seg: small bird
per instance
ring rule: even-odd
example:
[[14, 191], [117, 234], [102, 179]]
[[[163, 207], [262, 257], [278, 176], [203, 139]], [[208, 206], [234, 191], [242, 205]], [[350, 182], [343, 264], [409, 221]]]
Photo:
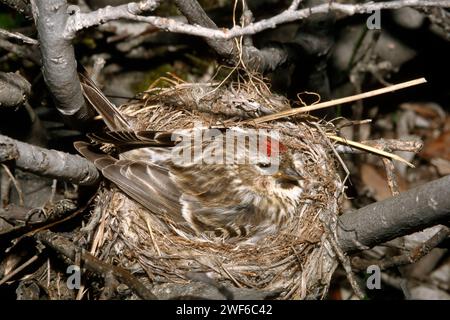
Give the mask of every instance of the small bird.
[[[230, 152], [218, 153], [225, 150], [224, 140], [216, 137], [202, 140], [197, 153], [194, 138], [199, 132], [202, 137], [211, 133], [210, 128], [196, 128], [165, 131], [135, 131], [118, 109], [101, 92], [85, 73], [79, 73], [84, 94], [87, 100], [100, 114], [108, 127], [107, 131], [89, 135], [95, 142], [114, 146], [118, 153], [118, 158], [101, 150], [95, 145], [79, 141], [74, 144], [79, 153], [94, 163], [104, 176], [130, 197], [148, 210], [150, 214], [158, 215], [187, 234], [204, 238], [243, 239], [250, 242], [255, 242], [265, 236], [278, 232], [287, 221], [295, 216], [304, 188], [304, 180], [299, 173], [297, 156], [277, 139], [267, 135], [263, 140], [255, 129], [238, 127], [215, 129], [215, 133], [231, 133], [237, 139], [243, 136], [248, 138], [245, 143], [236, 143]], [[249, 141], [259, 141], [256, 154]], [[221, 161], [208, 161], [211, 157]], [[185, 157], [176, 157], [181, 154]]]

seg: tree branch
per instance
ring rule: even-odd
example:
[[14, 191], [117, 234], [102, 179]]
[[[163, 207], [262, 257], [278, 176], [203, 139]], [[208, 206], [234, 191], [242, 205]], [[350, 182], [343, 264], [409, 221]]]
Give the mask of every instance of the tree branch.
[[75, 37], [77, 31], [94, 26], [100, 25], [110, 21], [121, 19], [129, 19], [140, 14], [145, 11], [153, 11], [158, 7], [161, 1], [159, 0], [145, 0], [147, 1], [133, 2], [126, 4], [113, 7], [110, 6], [86, 13], [80, 13], [78, 6], [71, 6], [74, 10], [69, 18], [65, 27], [64, 37], [72, 39]]
[[339, 228], [337, 233], [340, 245], [343, 251], [348, 252], [356, 251], [368, 247], [372, 247], [400, 236], [406, 235], [446, 221], [450, 221], [450, 175], [407, 191], [397, 196], [371, 204], [361, 209], [343, 214], [339, 220]]
[[[195, 24], [204, 27], [212, 29], [218, 29], [217, 25], [212, 21], [200, 5], [196, 0], [175, 0], [175, 4], [180, 11], [187, 19], [190, 24], [195, 25]], [[234, 59], [234, 46], [233, 42], [224, 40], [206, 39], [206, 41], [210, 47], [218, 53], [221, 57], [228, 59]]]
[[40, 175], [54, 178], [82, 185], [91, 185], [96, 183], [99, 178], [99, 173], [93, 164], [86, 159], [79, 156], [70, 154], [55, 150], [50, 150], [35, 146], [15, 140], [0, 134], [0, 161], [11, 160], [15, 160], [15, 165], [20, 169]]
[[16, 107], [22, 105], [27, 99], [31, 92], [31, 86], [29, 82], [19, 74], [13, 73], [8, 73], [0, 72], [0, 107], [8, 107], [6, 108]]
[[[36, 25], [38, 30], [43, 64], [43, 74], [46, 82], [54, 98], [57, 108], [67, 121], [75, 127], [83, 126], [95, 114], [92, 110], [88, 108], [83, 97], [77, 71], [74, 51], [71, 41], [76, 34], [67, 32], [74, 23], [78, 28], [82, 28], [87, 25], [79, 20], [75, 22], [72, 18], [69, 22], [71, 12], [66, 0], [55, 0], [43, 1], [31, 0], [32, 10]], [[110, 19], [117, 19], [123, 17], [119, 14], [126, 11], [128, 15], [135, 15], [154, 8], [159, 4], [159, 0], [148, 0], [116, 7], [107, 7], [98, 11], [85, 14], [86, 21], [91, 21], [90, 16], [105, 13]], [[103, 23], [108, 19], [99, 18]], [[72, 9], [77, 8], [72, 5]]]
[[[251, 70], [266, 71], [272, 71], [287, 60], [287, 53], [280, 48], [275, 47], [259, 49], [251, 45], [244, 45], [242, 47], [242, 58], [245, 65]], [[217, 25], [211, 20], [197, 1], [198, 0], [175, 0], [176, 5], [182, 13], [188, 20], [191, 25], [197, 25], [213, 29], [218, 29]], [[212, 49], [216, 51], [219, 55], [227, 60], [229, 64], [238, 64], [240, 54], [234, 42], [230, 40], [219, 40], [207, 38], [205, 40]]]
[[[281, 13], [270, 18], [259, 21], [255, 23], [251, 23], [244, 27], [236, 26], [230, 29], [219, 29], [204, 11], [196, 0], [175, 0], [176, 5], [188, 20], [189, 24], [165, 17], [149, 16], [140, 16], [131, 4], [100, 9], [89, 13], [82, 13], [78, 10], [69, 18], [64, 33], [67, 38], [75, 37], [76, 32], [82, 29], [102, 24], [109, 21], [119, 19], [126, 19], [150, 23], [156, 28], [170, 32], [180, 33], [204, 37], [207, 42], [218, 54], [234, 64], [238, 61], [239, 54], [233, 42], [227, 40], [246, 35], [252, 35], [284, 23], [305, 19], [312, 15], [334, 11], [349, 15], [365, 13], [370, 13], [376, 10], [418, 6], [423, 7], [450, 7], [450, 0], [400, 0], [396, 1], [358, 4], [344, 4], [332, 2], [305, 9], [298, 9], [299, 1], [293, 1], [290, 7]], [[287, 53], [280, 48], [273, 47], [259, 50], [253, 46], [242, 46], [242, 59], [248, 68], [261, 71], [272, 70], [287, 60]]]
[[143, 299], [152, 300], [158, 299], [150, 290], [128, 271], [119, 267], [108, 264], [100, 260], [83, 249], [79, 249], [68, 240], [48, 230], [36, 232], [34, 237], [49, 247], [64, 255], [73, 262], [75, 262], [77, 253], [81, 253], [81, 259], [84, 263], [84, 267], [91, 271], [104, 277], [108, 277], [108, 274], [113, 275], [116, 279], [125, 284]]
[[22, 34], [17, 32], [12, 32], [2, 29], [0, 29], [0, 35], [5, 37], [18, 39], [19, 40], [26, 44], [34, 45], [38, 45], [39, 43], [37, 40], [33, 39]]
[[4, 3], [5, 4], [11, 8], [24, 15], [26, 18], [31, 19], [32, 17], [31, 9], [28, 3], [28, 1], [24, 0], [1, 0], [0, 2]]
[[39, 54], [35, 47], [31, 47], [28, 45], [13, 43], [7, 40], [0, 37], [0, 48], [6, 51], [13, 53], [19, 57], [25, 59], [27, 59], [31, 61], [37, 65], [41, 65], [41, 60], [40, 62]]
[[77, 72], [74, 50], [69, 39], [64, 37], [62, 32], [65, 28], [68, 16], [68, 8], [66, 0], [53, 0], [45, 1], [31, 0], [33, 14], [38, 31], [43, 65], [42, 71], [47, 85], [52, 93], [57, 108], [62, 115], [75, 127], [79, 126], [85, 122], [93, 116], [92, 110], [88, 109], [82, 94]]
[[[165, 31], [188, 34], [216, 40], [229, 40], [241, 36], [248, 35], [252, 35], [268, 29], [274, 28], [281, 24], [305, 19], [313, 15], [321, 13], [338, 12], [348, 15], [372, 13], [374, 10], [393, 9], [397, 9], [405, 7], [442, 7], [446, 8], [450, 7], [450, 0], [396, 0], [398, 1], [371, 2], [360, 4], [344, 4], [333, 2], [319, 5], [309, 8], [294, 10], [286, 10], [268, 19], [264, 19], [244, 27], [236, 26], [230, 29], [223, 28], [219, 29], [197, 25], [187, 24], [167, 18], [154, 16], [143, 16], [135, 15], [129, 12], [123, 11], [119, 18], [121, 18], [150, 23], [157, 28]], [[83, 28], [90, 26], [98, 25], [111, 20], [107, 10], [102, 11], [98, 10], [88, 14], [77, 12], [69, 18], [66, 34], [70, 34]]]
[[356, 256], [352, 258], [352, 264], [353, 268], [360, 270], [366, 270], [368, 266], [377, 264], [381, 270], [385, 270], [392, 267], [405, 265], [414, 263], [418, 261], [429, 253], [436, 247], [450, 236], [450, 228], [444, 226], [440, 226], [440, 230], [436, 232], [433, 236], [413, 249], [406, 253], [401, 255], [390, 257], [386, 257], [381, 260], [379, 259], [373, 259], [367, 260]]

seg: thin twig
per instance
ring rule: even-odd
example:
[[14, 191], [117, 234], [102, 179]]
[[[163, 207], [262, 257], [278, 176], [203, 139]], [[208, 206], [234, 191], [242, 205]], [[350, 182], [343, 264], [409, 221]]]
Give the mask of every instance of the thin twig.
[[54, 202], [54, 198], [56, 194], [57, 184], [57, 180], [55, 179], [53, 179], [52, 184], [51, 190], [51, 194], [48, 201], [49, 203], [53, 203]]
[[41, 65], [41, 63], [38, 50], [34, 47], [26, 46], [22, 44], [13, 43], [5, 39], [0, 38], [0, 48], [4, 50], [12, 53], [16, 55], [21, 58], [29, 60], [39, 66]]
[[330, 135], [326, 135], [331, 139], [343, 144], [351, 146], [360, 149], [385, 157], [402, 162], [413, 168], [415, 167], [415, 166], [401, 157], [395, 154], [367, 145], [357, 142], [340, 137], [334, 135], [328, 134]]
[[288, 10], [293, 11], [297, 10], [300, 4], [303, 0], [293, 0], [291, 4], [288, 9]]
[[359, 299], [364, 299], [365, 295], [357, 281], [354, 273], [352, 269], [349, 257], [345, 255], [341, 248], [339, 246], [335, 238], [335, 235], [330, 231], [326, 229], [327, 235], [327, 239], [331, 245], [340, 262], [346, 273], [347, 278], [353, 290]]
[[40, 254], [36, 254], [14, 270], [10, 272], [2, 279], [0, 279], [0, 286], [5, 283], [9, 280], [14, 276], [23, 270], [28, 266], [38, 259], [39, 255]]
[[[348, 15], [368, 13], [382, 9], [396, 9], [404, 7], [427, 6], [450, 7], [450, 0], [433, 1], [413, 0], [400, 0], [396, 1], [358, 4], [344, 4], [332, 2], [305, 9], [293, 10], [300, 3], [296, 0], [290, 7], [278, 15], [245, 26], [235, 25], [232, 29], [218, 28], [206, 14], [196, 0], [176, 0], [177, 5], [180, 10], [188, 19], [190, 23], [185, 23], [170, 18], [154, 16], [140, 16], [138, 11], [131, 4], [114, 7], [110, 7], [87, 13], [76, 10], [68, 19], [63, 35], [64, 39], [73, 39], [77, 31], [118, 19], [125, 19], [149, 23], [158, 29], [170, 32], [187, 34], [204, 37], [210, 46], [223, 57], [234, 61], [236, 57], [235, 48], [232, 42], [225, 41], [239, 37], [252, 35], [277, 26], [284, 23], [305, 19], [314, 14], [325, 13], [336, 11]], [[243, 56], [247, 66], [254, 70], [272, 70], [287, 60], [287, 53], [275, 47], [271, 47], [260, 50], [253, 46], [243, 46]], [[155, 1], [155, 6], [159, 1]]]
[[[0, 196], [1, 202], [0, 207], [1, 205], [3, 209], [4, 208], [8, 206], [10, 202], [10, 196], [11, 186], [12, 182], [7, 175], [8, 174], [3, 174], [0, 170]], [[1, 208], [0, 211], [1, 213]]]
[[10, 179], [13, 183], [17, 192], [19, 198], [19, 202], [21, 206], [24, 206], [24, 199], [22, 190], [18, 182], [6, 164], [1, 164], [4, 170]]
[[406, 254], [386, 258], [382, 260], [369, 260], [363, 259], [356, 257], [352, 259], [352, 266], [359, 270], [365, 270], [368, 266], [376, 264], [383, 270], [394, 267], [404, 265], [411, 264], [416, 262], [426, 255], [434, 248], [447, 239], [450, 234], [450, 228], [441, 225], [441, 229], [434, 234], [431, 238], [422, 243]]
[[74, 263], [77, 253], [80, 253], [80, 257], [87, 269], [104, 277], [110, 273], [114, 274], [117, 280], [125, 284], [143, 299], [150, 299], [148, 300], [158, 299], [150, 290], [128, 271], [117, 266], [107, 264], [87, 252], [83, 249], [79, 249], [75, 245], [65, 238], [47, 230], [37, 232], [37, 233], [33, 236], [47, 246], [64, 255]]
[[1, 0], [1, 2], [5, 4], [11, 8], [22, 14], [27, 18], [30, 19], [31, 17], [31, 9], [29, 5], [28, 1], [22, 0]]
[[391, 160], [386, 158], [382, 158], [382, 159], [385, 169], [388, 185], [390, 189], [392, 195], [395, 196], [399, 194], [399, 188], [397, 178], [395, 174], [395, 167], [392, 161]]
[[399, 0], [397, 1], [371, 2], [360, 4], [344, 4], [336, 2], [331, 2], [308, 8], [297, 10], [286, 10], [268, 19], [264, 19], [244, 27], [236, 26], [230, 29], [217, 29], [188, 24], [162, 17], [152, 16], [140, 16], [132, 13], [125, 9], [120, 12], [116, 11], [112, 12], [107, 10], [101, 11], [95, 11], [91, 13], [84, 13], [78, 12], [71, 16], [65, 32], [65, 36], [72, 37], [76, 31], [97, 25], [120, 18], [150, 23], [157, 28], [166, 31], [187, 34], [204, 37], [209, 39], [226, 40], [242, 36], [255, 34], [268, 29], [274, 28], [281, 24], [305, 19], [314, 14], [333, 12], [339, 12], [348, 15], [370, 13], [375, 10], [390, 9], [397, 9], [405, 7], [450, 7], [450, 0]]
[[91, 79], [94, 83], [98, 85], [98, 80], [102, 70], [104, 68], [106, 61], [103, 57], [97, 57], [96, 59], [95, 57], [94, 63], [91, 74]]
[[363, 144], [369, 145], [375, 147], [380, 148], [387, 151], [404, 151], [418, 153], [423, 147], [423, 143], [420, 139], [410, 140], [386, 139], [378, 139], [376, 140], [372, 140], [362, 141]]
[[11, 32], [0, 28], [0, 35], [2, 35], [6, 37], [18, 39], [22, 41], [24, 43], [33, 45], [37, 45], [40, 43], [36, 40], [19, 33], [15, 32]]
[[76, 6], [71, 6], [75, 10], [69, 18], [64, 30], [64, 37], [69, 39], [74, 38], [77, 31], [111, 21], [122, 19], [129, 19], [132, 17], [137, 16], [145, 11], [153, 11], [158, 7], [161, 1], [159, 0], [145, 0], [147, 1], [133, 2], [117, 6], [110, 6], [86, 13], [82, 13]]

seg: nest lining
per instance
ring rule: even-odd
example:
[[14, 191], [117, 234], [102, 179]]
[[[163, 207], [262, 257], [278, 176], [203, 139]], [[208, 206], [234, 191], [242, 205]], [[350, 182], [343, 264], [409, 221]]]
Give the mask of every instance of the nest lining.
[[[200, 237], [187, 237], [176, 232], [167, 220], [149, 212], [114, 187], [99, 193], [99, 203], [102, 207], [105, 223], [99, 224], [101, 238], [98, 255], [104, 259], [118, 264], [135, 272], [155, 289], [168, 283], [188, 284], [191, 280], [189, 273], [203, 273], [223, 284], [240, 288], [249, 288], [279, 293], [279, 298], [315, 299], [325, 297], [332, 274], [338, 262], [329, 240], [333, 233], [339, 213], [343, 187], [337, 171], [336, 159], [325, 136], [310, 123], [302, 121], [290, 122], [279, 121], [273, 124], [263, 124], [259, 126], [279, 130], [282, 135], [282, 143], [288, 145], [302, 161], [302, 175], [305, 179], [305, 187], [297, 215], [282, 226], [276, 235], [267, 236], [252, 244], [229, 239], [210, 238], [207, 234]], [[256, 88], [249, 85], [236, 85], [222, 86], [215, 90], [211, 85], [182, 83], [169, 88], [154, 90], [158, 93], [150, 95], [138, 103], [125, 105], [120, 108], [137, 130], [168, 130], [193, 127], [200, 122], [209, 125], [237, 122], [248, 117], [289, 109], [288, 101], [273, 95], [263, 86]], [[251, 112], [226, 101], [231, 97], [241, 105], [254, 107]], [[327, 123], [315, 123], [326, 131], [333, 130]]]

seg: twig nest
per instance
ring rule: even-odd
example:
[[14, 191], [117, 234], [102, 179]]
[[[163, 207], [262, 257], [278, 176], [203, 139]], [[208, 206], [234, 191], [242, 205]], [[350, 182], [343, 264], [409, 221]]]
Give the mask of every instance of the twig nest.
[[[97, 230], [98, 256], [108, 261], [129, 269], [157, 291], [174, 284], [189, 286], [195, 282], [192, 274], [202, 274], [215, 283], [229, 287], [244, 288], [273, 293], [280, 299], [311, 299], [322, 298], [326, 293], [333, 273], [338, 263], [332, 244], [343, 188], [337, 169], [335, 156], [330, 142], [324, 133], [332, 129], [328, 124], [319, 122], [315, 123], [300, 120], [293, 122], [283, 121], [262, 126], [268, 128], [277, 129], [281, 134], [281, 142], [293, 150], [301, 165], [301, 175], [304, 179], [303, 192], [295, 215], [283, 223], [277, 232], [251, 242], [241, 240], [179, 234], [169, 227], [166, 220], [148, 211], [113, 186], [107, 184], [99, 195], [97, 205], [102, 211], [102, 218]], [[274, 95], [263, 85], [232, 85], [216, 87], [212, 85], [183, 83], [164, 89], [158, 89], [156, 94], [150, 94], [138, 103], [122, 106], [121, 109], [137, 129], [158, 130], [193, 127], [198, 122], [209, 125], [220, 123], [239, 122], [240, 120], [290, 108], [287, 101]]]

